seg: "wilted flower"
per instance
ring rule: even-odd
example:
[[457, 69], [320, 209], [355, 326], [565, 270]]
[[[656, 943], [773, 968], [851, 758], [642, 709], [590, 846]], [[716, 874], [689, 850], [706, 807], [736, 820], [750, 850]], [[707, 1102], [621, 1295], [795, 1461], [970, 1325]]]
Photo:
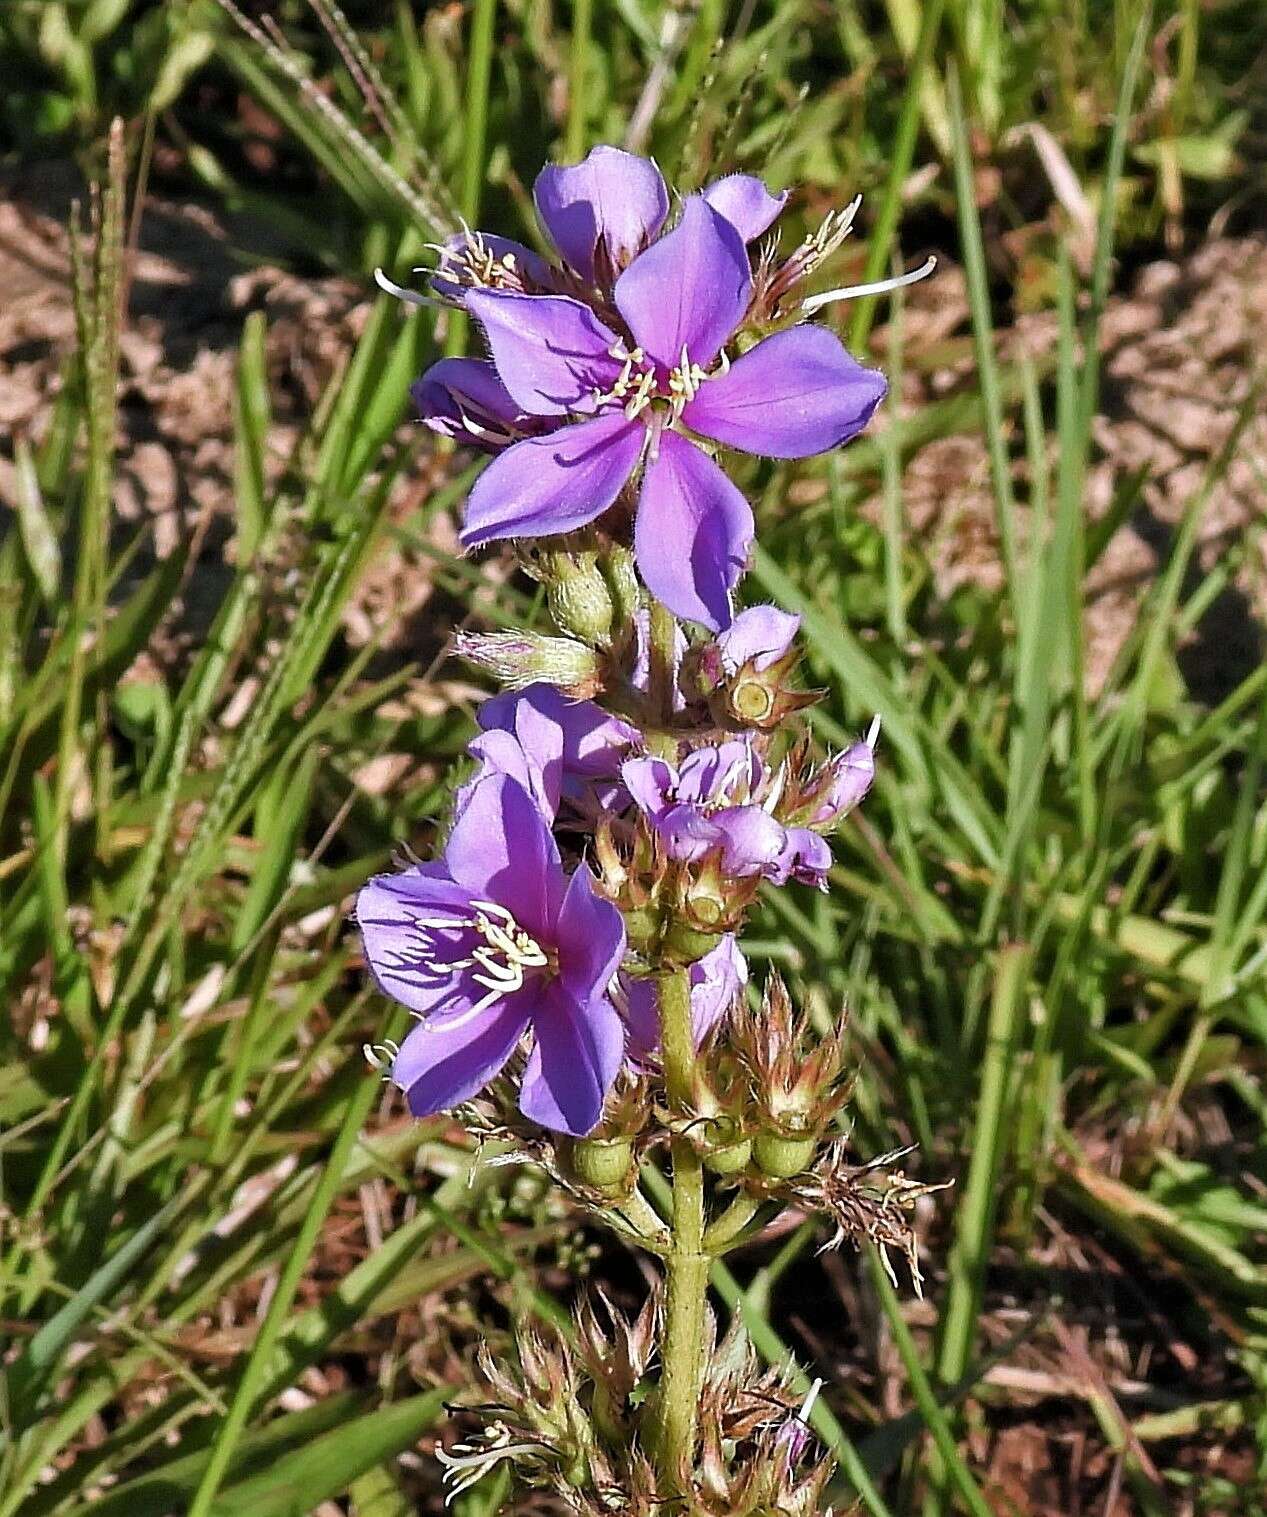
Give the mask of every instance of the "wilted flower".
[[[692, 1028], [696, 1047], [701, 1045], [742, 994], [748, 978], [748, 967], [734, 934], [726, 934], [713, 949], [691, 965], [689, 972]], [[619, 978], [615, 998], [625, 1018], [628, 1033], [627, 1056], [634, 1065], [643, 1066], [656, 1062], [660, 1045], [660, 1014], [655, 980], [623, 974]]]
[[429, 1115], [470, 1098], [506, 1064], [526, 1032], [533, 1035], [519, 1102], [525, 1115], [551, 1129], [582, 1136], [595, 1128], [624, 1056], [624, 1024], [607, 991], [625, 951], [625, 931], [619, 912], [595, 894], [589, 870], [582, 864], [569, 879], [548, 825], [524, 787], [504, 775], [492, 775], [473, 786], [454, 824], [442, 861], [373, 879], [359, 893], [356, 912], [369, 966], [382, 990], [423, 1017], [393, 1059], [390, 1074], [416, 1116]]
[[722, 873], [737, 877], [761, 876], [781, 885], [792, 879], [823, 886], [831, 860], [830, 851], [819, 836], [802, 828], [787, 828], [771, 813], [778, 796], [778, 783], [749, 741], [735, 740], [694, 749], [677, 765], [656, 756], [627, 760], [621, 771], [626, 787], [670, 858], [683, 862], [696, 862], [717, 850]]
[[633, 546], [648, 589], [679, 615], [718, 629], [731, 623], [730, 592], [744, 568], [753, 532], [752, 509], [711, 457], [684, 432], [764, 457], [799, 458], [833, 449], [862, 430], [886, 390], [882, 376], [857, 364], [827, 328], [800, 326], [778, 331], [732, 360], [725, 350], [747, 317], [754, 287], [746, 242], [769, 228], [784, 203], [749, 176], [733, 175], [684, 200], [677, 225], [663, 233], [670, 206], [667, 189], [654, 163], [601, 147], [578, 166], [544, 168], [535, 186], [538, 211], [566, 266], [556, 271], [516, 245], [480, 237], [444, 251], [436, 292], [458, 300], [483, 326], [500, 391], [484, 371], [431, 370], [414, 392], [425, 421], [450, 436], [465, 428], [462, 395], [473, 392], [469, 427], [477, 444], [500, 454], [475, 484], [467, 504], [461, 542], [471, 548], [499, 539], [566, 533], [602, 515], [636, 474], [642, 475]]
[[926, 1184], [909, 1179], [894, 1163], [912, 1151], [910, 1147], [890, 1151], [862, 1164], [850, 1162], [847, 1142], [843, 1138], [829, 1145], [811, 1171], [793, 1183], [788, 1194], [800, 1205], [824, 1211], [836, 1228], [823, 1249], [837, 1248], [847, 1241], [857, 1248], [866, 1240], [876, 1244], [884, 1267], [895, 1287], [897, 1282], [888, 1251], [893, 1248], [905, 1258], [917, 1296], [922, 1294], [922, 1275], [919, 1265], [918, 1242], [910, 1215], [920, 1197], [948, 1188], [952, 1182]]
[[788, 653], [800, 626], [801, 617], [770, 605], [751, 606], [738, 613], [730, 627], [717, 636], [716, 645], [723, 672], [732, 676], [749, 663], [756, 672], [763, 673]]
[[706, 697], [719, 722], [773, 730], [795, 712], [818, 701], [819, 694], [794, 687], [790, 679], [801, 658], [793, 643], [801, 618], [766, 604], [741, 610], [731, 625], [711, 641], [693, 651], [693, 670], [687, 681]]
[[[619, 777], [622, 762], [641, 747], [642, 737], [635, 727], [587, 700], [572, 700], [551, 684], [534, 683], [519, 691], [510, 691], [483, 701], [475, 715], [482, 732], [469, 744], [470, 753], [481, 761], [476, 780], [490, 774], [507, 774], [528, 790], [547, 819], [553, 821], [564, 801], [580, 813], [627, 802]], [[469, 787], [459, 793], [458, 809]]]

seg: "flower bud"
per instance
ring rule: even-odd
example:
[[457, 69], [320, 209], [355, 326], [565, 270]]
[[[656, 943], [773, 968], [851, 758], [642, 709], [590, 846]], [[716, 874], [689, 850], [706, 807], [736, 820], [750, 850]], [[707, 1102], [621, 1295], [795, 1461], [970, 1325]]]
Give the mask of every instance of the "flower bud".
[[703, 1164], [714, 1174], [723, 1177], [740, 1173], [747, 1168], [753, 1153], [753, 1141], [743, 1134], [741, 1126], [734, 1117], [721, 1116], [706, 1123], [696, 1145], [701, 1149]]
[[877, 716], [864, 739], [827, 761], [800, 798], [801, 815], [805, 825], [826, 829], [834, 827], [860, 803], [870, 789], [875, 773], [875, 747], [878, 739], [880, 722]]
[[621, 545], [612, 545], [598, 560], [612, 598], [617, 627], [626, 627], [634, 623], [638, 612], [642, 607], [642, 588], [636, 572], [634, 556], [631, 550]]
[[615, 609], [608, 584], [592, 558], [570, 559], [565, 555], [557, 555], [556, 560], [563, 566], [558, 574], [547, 583], [547, 597], [551, 615], [560, 629], [588, 644], [605, 647], [611, 642]]
[[572, 1144], [569, 1159], [570, 1167], [576, 1179], [603, 1195], [612, 1199], [629, 1194], [633, 1187], [636, 1175], [633, 1159], [634, 1147], [632, 1137], [623, 1134], [609, 1138], [588, 1138], [577, 1140]]
[[752, 1144], [753, 1159], [761, 1173], [771, 1178], [790, 1179], [808, 1170], [817, 1150], [817, 1138], [813, 1136], [786, 1136], [777, 1132], [764, 1132], [756, 1135]]
[[792, 645], [801, 618], [767, 605], [748, 608], [715, 641], [692, 650], [683, 679], [689, 689], [707, 698], [718, 722], [772, 731], [794, 712], [819, 701], [819, 693], [795, 689], [790, 682], [802, 654]]
[[661, 950], [666, 963], [687, 966], [696, 962], [718, 946], [722, 935], [718, 932], [704, 931], [680, 921], [674, 921], [662, 939]]
[[518, 631], [476, 634], [460, 631], [454, 635], [454, 652], [469, 662], [491, 673], [510, 689], [518, 689], [539, 681], [558, 686], [578, 695], [595, 691], [599, 684], [599, 663], [593, 651], [582, 643], [573, 640]]
[[610, 645], [614, 629], [615, 605], [612, 592], [599, 564], [599, 554], [591, 534], [577, 534], [567, 539], [569, 546], [548, 548], [521, 543], [518, 557], [526, 573], [545, 586], [551, 614], [560, 630], [590, 645], [605, 648]]

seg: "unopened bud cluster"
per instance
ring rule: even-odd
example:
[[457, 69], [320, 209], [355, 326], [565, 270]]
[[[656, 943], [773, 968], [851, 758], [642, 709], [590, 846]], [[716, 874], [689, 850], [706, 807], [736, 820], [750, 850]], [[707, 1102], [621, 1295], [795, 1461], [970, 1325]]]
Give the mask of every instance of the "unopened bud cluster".
[[699, 1399], [700, 1454], [694, 1466], [675, 1471], [671, 1486], [658, 1471], [655, 1455], [654, 1357], [664, 1318], [661, 1294], [654, 1290], [635, 1320], [626, 1320], [604, 1296], [583, 1299], [569, 1334], [555, 1325], [526, 1327], [516, 1335], [516, 1355], [511, 1363], [482, 1346], [477, 1357], [489, 1399], [475, 1410], [482, 1423], [468, 1439], [440, 1452], [451, 1500], [503, 1463], [512, 1465], [522, 1487], [551, 1494], [557, 1510], [581, 1517], [653, 1517], [673, 1511], [704, 1517], [823, 1517], [822, 1495], [834, 1466], [810, 1432], [785, 1371], [763, 1369], [737, 1327], [718, 1345], [711, 1313], [705, 1323], [706, 1372]]

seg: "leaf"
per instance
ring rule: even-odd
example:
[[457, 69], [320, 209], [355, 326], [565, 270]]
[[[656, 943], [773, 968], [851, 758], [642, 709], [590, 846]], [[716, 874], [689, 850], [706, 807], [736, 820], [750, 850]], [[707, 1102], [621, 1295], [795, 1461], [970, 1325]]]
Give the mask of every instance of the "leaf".
[[56, 535], [45, 507], [33, 457], [25, 439], [17, 438], [14, 442], [14, 456], [18, 526], [25, 557], [46, 606], [52, 611], [58, 602], [62, 568], [62, 558]]

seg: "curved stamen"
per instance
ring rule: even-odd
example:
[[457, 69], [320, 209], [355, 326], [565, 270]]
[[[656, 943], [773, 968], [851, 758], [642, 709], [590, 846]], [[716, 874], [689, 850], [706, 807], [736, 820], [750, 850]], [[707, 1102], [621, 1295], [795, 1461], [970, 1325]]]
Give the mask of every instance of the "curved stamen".
[[382, 268], [375, 268], [374, 278], [380, 289], [407, 304], [418, 306], [437, 306], [442, 304], [435, 299], [397, 284], [386, 276]]
[[801, 303], [800, 310], [807, 315], [811, 315], [826, 306], [839, 301], [888, 292], [917, 283], [930, 275], [936, 269], [937, 259], [931, 255], [918, 269], [897, 277], [823, 292], [809, 297]]

